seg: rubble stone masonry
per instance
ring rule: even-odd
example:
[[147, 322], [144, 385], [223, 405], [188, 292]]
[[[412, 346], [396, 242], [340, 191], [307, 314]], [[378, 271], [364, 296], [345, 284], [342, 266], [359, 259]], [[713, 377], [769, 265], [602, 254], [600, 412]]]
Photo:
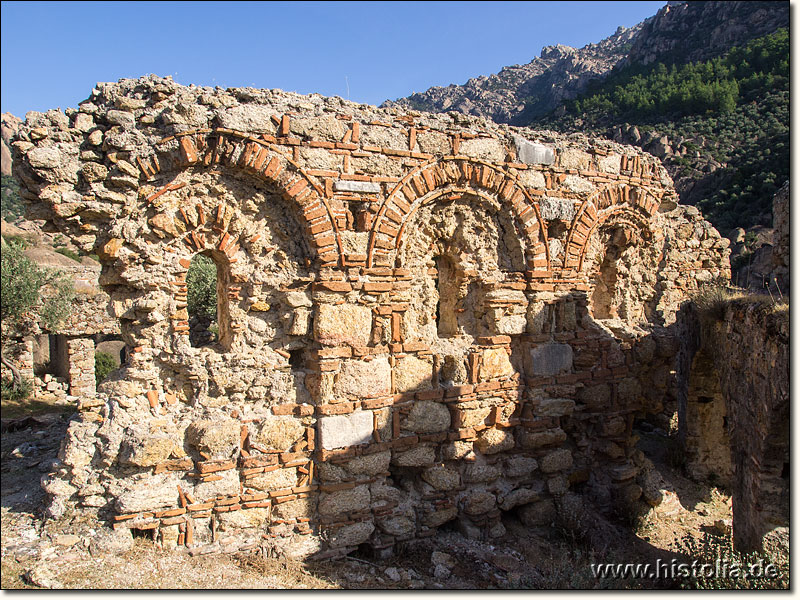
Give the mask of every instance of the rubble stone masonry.
[[[101, 257], [100, 281], [131, 353], [126, 366], [94, 396], [83, 397], [62, 449], [60, 472], [44, 481], [54, 515], [86, 509], [117, 529], [147, 531], [164, 545], [224, 551], [262, 547], [296, 556], [345, 554], [365, 543], [379, 550], [454, 522], [466, 535], [488, 538], [502, 534], [501, 512], [524, 509], [549, 515], [555, 498], [576, 490], [601, 510], [660, 501], [641, 486], [644, 460], [631, 432], [633, 419], [676, 405], [676, 313], [698, 283], [729, 275], [727, 242], [691, 207], [678, 206], [671, 181], [655, 157], [613, 142], [498, 126], [470, 117], [379, 109], [342, 100], [265, 90], [183, 87], [168, 79], [150, 77], [99, 85], [77, 110], [29, 113], [16, 141], [14, 167], [37, 217], [51, 220], [80, 247]], [[207, 255], [217, 266], [218, 343], [201, 347], [190, 345], [186, 274], [193, 255]]]

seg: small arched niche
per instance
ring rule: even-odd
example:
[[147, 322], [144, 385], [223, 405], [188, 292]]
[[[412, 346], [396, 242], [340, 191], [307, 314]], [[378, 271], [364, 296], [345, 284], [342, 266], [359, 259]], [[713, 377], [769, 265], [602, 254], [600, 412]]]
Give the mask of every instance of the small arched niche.
[[601, 228], [590, 244], [589, 256], [594, 266], [591, 270], [594, 285], [590, 298], [591, 315], [597, 320], [618, 319], [633, 321], [645, 320], [644, 306], [631, 290], [631, 268], [635, 269], [640, 261], [636, 254], [639, 239], [633, 229], [628, 224], [613, 224]]
[[228, 291], [230, 283], [230, 272], [229, 263], [224, 253], [212, 250], [206, 250], [195, 255], [192, 259], [186, 276], [187, 296], [187, 309], [189, 320], [189, 340], [192, 347], [219, 346], [226, 350], [230, 349], [232, 341], [232, 332], [228, 299]]

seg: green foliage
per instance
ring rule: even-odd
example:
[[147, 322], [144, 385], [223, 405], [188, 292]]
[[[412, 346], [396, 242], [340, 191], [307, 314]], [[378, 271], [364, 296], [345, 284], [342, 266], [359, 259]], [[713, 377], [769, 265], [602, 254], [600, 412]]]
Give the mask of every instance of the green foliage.
[[216, 318], [217, 308], [217, 268], [213, 260], [203, 255], [196, 255], [192, 260], [186, 277], [187, 287], [187, 298], [189, 316]]
[[72, 283], [59, 272], [40, 268], [23, 254], [23, 249], [18, 243], [3, 243], [3, 259], [0, 265], [2, 284], [0, 288], [0, 316], [3, 322], [18, 324], [27, 317], [35, 317], [35, 308], [47, 329], [54, 329], [69, 313], [74, 295]]
[[116, 363], [113, 356], [108, 353], [100, 351], [95, 351], [95, 372], [96, 382], [98, 385], [107, 378], [112, 371], [116, 369]]
[[77, 262], [80, 262], [80, 255], [72, 250], [67, 248], [63, 247], [61, 248], [55, 248], [55, 252], [63, 255]]
[[0, 216], [9, 223], [24, 214], [24, 204], [19, 194], [19, 184], [12, 176], [6, 175], [2, 175], [2, 184], [0, 190]]
[[3, 378], [0, 382], [0, 398], [4, 402], [20, 403], [28, 400], [32, 395], [33, 388], [31, 380], [24, 379], [15, 387], [12, 380]]
[[783, 28], [770, 35], [753, 40], [744, 47], [732, 49], [727, 55], [702, 62], [668, 66], [662, 62], [647, 66], [631, 65], [614, 72], [601, 82], [590, 86], [586, 92], [569, 106], [572, 113], [596, 122], [618, 119], [640, 120], [670, 114], [675, 118], [688, 115], [731, 113], [739, 103], [749, 101], [758, 96], [765, 90], [788, 90], [789, 76], [788, 62], [789, 52], [789, 29]]

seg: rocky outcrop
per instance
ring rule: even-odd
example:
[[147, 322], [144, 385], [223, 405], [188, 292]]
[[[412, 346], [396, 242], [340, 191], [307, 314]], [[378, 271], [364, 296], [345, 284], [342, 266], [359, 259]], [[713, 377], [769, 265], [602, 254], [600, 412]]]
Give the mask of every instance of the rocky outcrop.
[[562, 101], [575, 98], [590, 81], [604, 76], [625, 56], [630, 44], [639, 31], [641, 25], [630, 28], [620, 27], [613, 35], [599, 42], [577, 49], [560, 44], [543, 48], [539, 57], [526, 64], [506, 67], [496, 74], [469, 79], [465, 84], [431, 88], [425, 92], [413, 94], [394, 102], [388, 101], [382, 106], [397, 106], [434, 112], [457, 111], [466, 114], [482, 116], [501, 123], [517, 123], [523, 120], [527, 122], [558, 107]]
[[0, 132], [2, 139], [0, 146], [0, 172], [4, 175], [11, 175], [12, 167], [11, 140], [17, 132], [22, 121], [17, 117], [10, 113], [3, 113], [0, 123]]

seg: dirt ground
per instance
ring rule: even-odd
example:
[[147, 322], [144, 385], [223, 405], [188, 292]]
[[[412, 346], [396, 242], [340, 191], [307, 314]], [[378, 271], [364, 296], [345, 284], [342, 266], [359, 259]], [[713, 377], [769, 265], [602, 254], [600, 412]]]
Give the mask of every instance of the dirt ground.
[[[730, 548], [731, 500], [724, 491], [695, 484], [664, 463], [665, 434], [643, 432], [640, 447], [652, 457], [664, 481], [664, 502], [634, 523], [615, 522], [592, 516], [581, 527], [562, 523], [554, 529], [531, 529], [509, 514], [505, 519], [506, 535], [490, 543], [467, 539], [454, 530], [441, 530], [436, 536], [402, 545], [387, 560], [359, 554], [343, 559], [302, 563], [250, 554], [232, 555], [192, 555], [183, 551], [161, 551], [148, 539], [136, 538], [134, 546], [121, 554], [102, 549], [96, 542], [103, 534], [98, 524], [65, 519], [59, 521], [43, 520], [45, 498], [38, 480], [51, 469], [70, 415], [51, 413], [8, 419], [3, 410], [2, 453], [2, 545], [2, 588], [127, 589], [167, 588], [172, 589], [481, 589], [668, 589], [706, 587], [786, 587], [788, 583], [788, 551], [770, 557], [781, 568], [782, 578], [777, 581], [710, 580], [701, 578], [615, 579], [594, 577], [590, 564], [601, 562], [665, 562], [711, 556], [706, 551]], [[778, 543], [788, 548], [788, 531], [779, 535]]]

